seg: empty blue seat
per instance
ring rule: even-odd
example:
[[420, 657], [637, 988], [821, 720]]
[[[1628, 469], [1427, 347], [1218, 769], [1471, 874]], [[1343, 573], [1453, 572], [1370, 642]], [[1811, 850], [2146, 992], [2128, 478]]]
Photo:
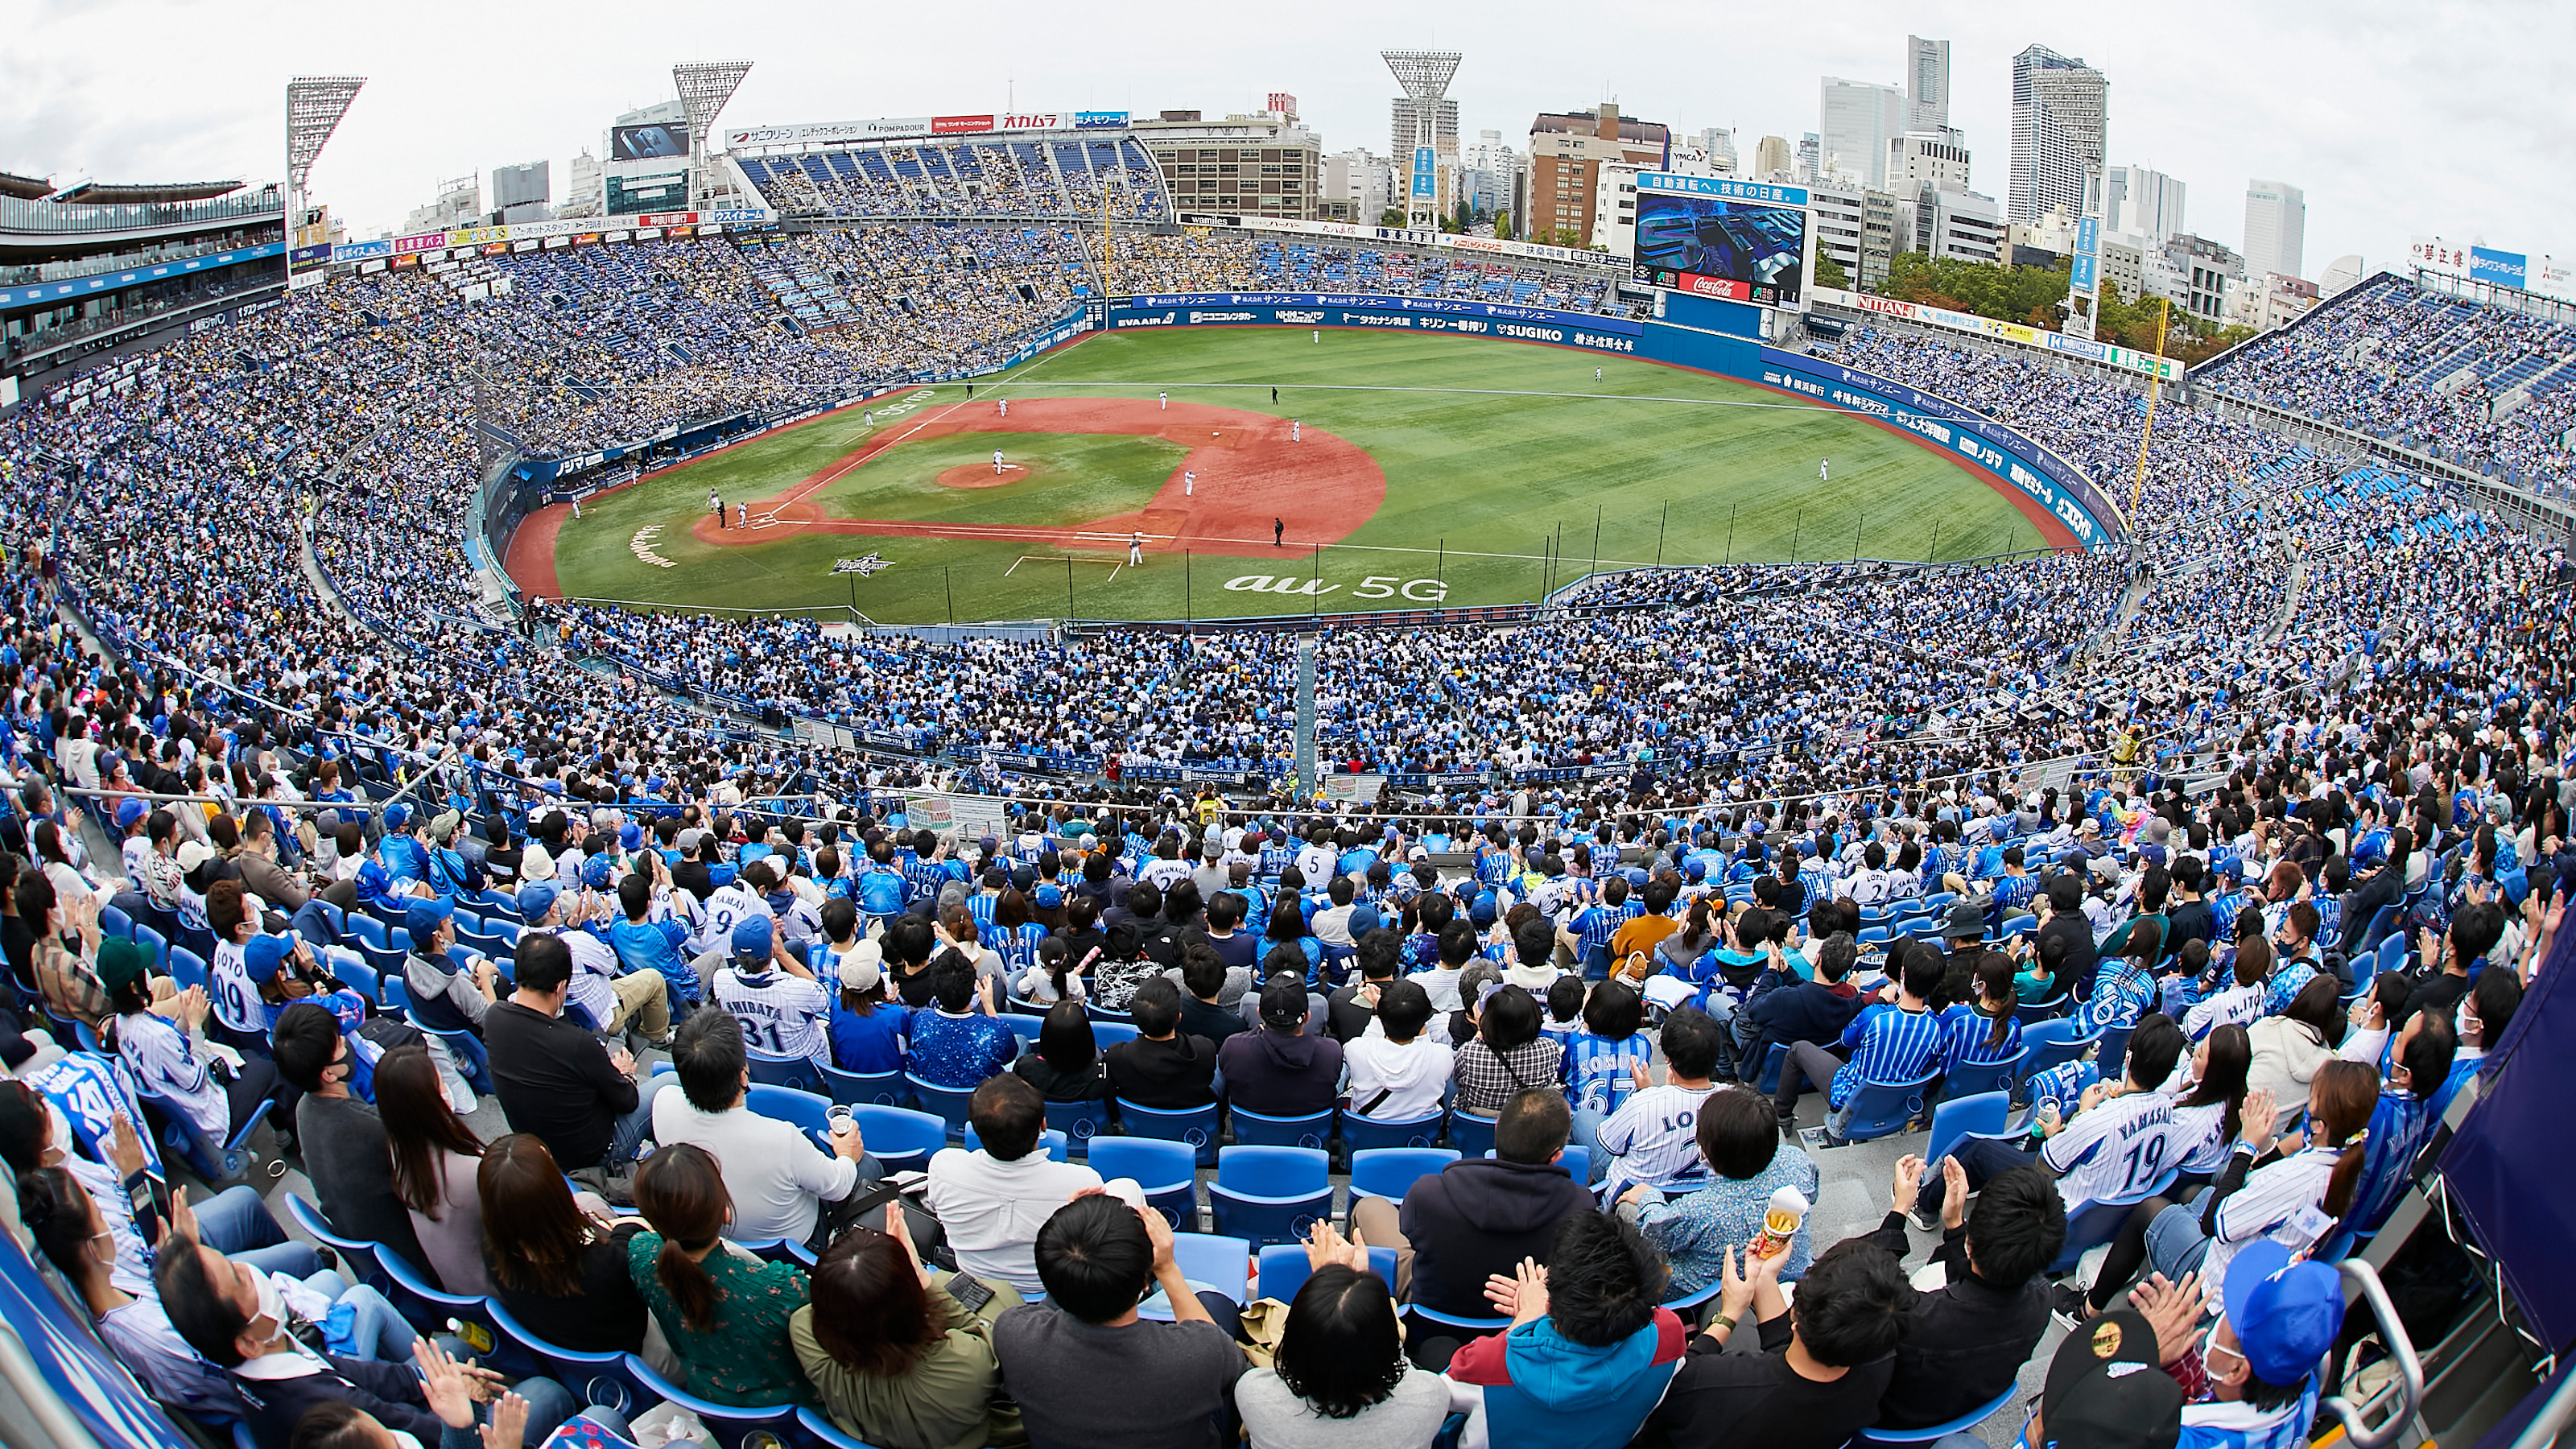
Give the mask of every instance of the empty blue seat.
[[1144, 1107], [1121, 1098], [1117, 1103], [1120, 1119], [1127, 1132], [1133, 1135], [1155, 1137], [1187, 1144], [1195, 1150], [1198, 1166], [1213, 1164], [1218, 1133], [1218, 1109], [1214, 1103], [1198, 1108], [1169, 1111]]
[[930, 1155], [948, 1145], [945, 1124], [934, 1115], [903, 1108], [871, 1104], [851, 1104], [851, 1111], [868, 1154], [874, 1157], [889, 1170], [926, 1169]]
[[1259, 1242], [1292, 1242], [1302, 1239], [1316, 1222], [1329, 1216], [1332, 1204], [1329, 1157], [1319, 1148], [1265, 1145], [1237, 1145], [1219, 1150], [1217, 1177], [1208, 1189], [1217, 1231]]
[[2025, 1082], [2054, 1067], [2078, 1059], [2093, 1045], [2095, 1038], [2082, 1032], [2081, 1023], [2067, 1018], [2057, 1018], [2036, 1023], [2024, 1028], [2023, 1043], [2029, 1059], [2021, 1078]]
[[[1230, 1236], [1181, 1232], [1174, 1234], [1173, 1258], [1193, 1290], [1214, 1290], [1240, 1305], [1246, 1302], [1252, 1282], [1252, 1244], [1246, 1240]], [[1138, 1309], [1139, 1317], [1168, 1320], [1172, 1313], [1158, 1288]]]
[[569, 1349], [545, 1341], [515, 1319], [495, 1297], [486, 1304], [501, 1341], [541, 1366], [537, 1372], [566, 1386], [579, 1404], [603, 1406], [629, 1418], [645, 1409], [650, 1390], [626, 1371], [627, 1354], [620, 1352], [591, 1352]]
[[960, 1137], [967, 1129], [969, 1103], [975, 1089], [942, 1086], [907, 1072], [903, 1078], [915, 1104], [919, 1109], [940, 1117], [946, 1124], [950, 1137]]
[[[1303, 1244], [1275, 1244], [1262, 1247], [1258, 1255], [1258, 1289], [1260, 1298], [1289, 1303], [1313, 1272]], [[1393, 1287], [1396, 1256], [1392, 1248], [1369, 1247], [1369, 1271]]]
[[341, 1259], [345, 1274], [355, 1282], [384, 1291], [390, 1286], [390, 1280], [375, 1256], [375, 1243], [341, 1234], [330, 1225], [315, 1205], [295, 1193], [283, 1193], [287, 1214], [304, 1233], [319, 1243], [334, 1250]]
[[2062, 993], [2045, 1001], [2028, 1003], [2017, 1003], [2014, 1009], [2015, 1017], [2026, 1027], [2036, 1025], [2065, 1015], [2071, 1006], [2071, 994]]
[[1421, 1147], [1359, 1149], [1350, 1155], [1349, 1190], [1351, 1198], [1379, 1197], [1400, 1205], [1413, 1183], [1442, 1171], [1462, 1157], [1456, 1149]]
[[1089, 1164], [1105, 1180], [1127, 1177], [1139, 1183], [1151, 1205], [1163, 1210], [1177, 1228], [1191, 1224], [1196, 1218], [1195, 1176], [1196, 1152], [1186, 1144], [1160, 1139], [1103, 1135], [1092, 1140]]
[[2014, 1090], [2020, 1078], [2020, 1070], [2030, 1057], [2027, 1048], [2002, 1061], [1986, 1064], [1961, 1064], [1948, 1072], [1942, 1086], [1942, 1101], [2000, 1091], [2008, 1093]]
[[746, 1051], [752, 1082], [808, 1092], [821, 1092], [823, 1084], [820, 1068], [809, 1058], [775, 1056], [757, 1051]]
[[755, 1082], [747, 1090], [745, 1105], [754, 1114], [790, 1123], [805, 1132], [828, 1131], [830, 1100], [819, 1094]]
[[639, 1356], [627, 1355], [627, 1372], [650, 1393], [697, 1416], [720, 1449], [766, 1449], [774, 1445], [793, 1443], [797, 1432], [797, 1405], [790, 1403], [749, 1407], [725, 1406], [687, 1394], [650, 1368]]
[[2000, 1090], [1981, 1094], [1947, 1099], [1935, 1106], [1930, 1132], [1922, 1155], [1927, 1165], [1927, 1178], [1938, 1173], [1940, 1161], [1962, 1142], [1972, 1137], [1998, 1137], [2004, 1133], [2010, 1110], [2009, 1096]]
[[172, 947], [168, 954], [168, 973], [177, 987], [183, 991], [191, 987], [206, 988], [210, 979], [207, 963], [196, 952], [180, 947]]

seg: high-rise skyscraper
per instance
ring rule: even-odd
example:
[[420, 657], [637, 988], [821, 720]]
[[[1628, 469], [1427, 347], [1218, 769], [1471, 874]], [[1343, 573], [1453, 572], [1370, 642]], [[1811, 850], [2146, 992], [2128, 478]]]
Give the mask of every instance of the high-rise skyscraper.
[[1765, 180], [1788, 180], [1795, 166], [1791, 145], [1785, 138], [1774, 135], [1766, 135], [1756, 144], [1752, 174], [1755, 178]]
[[2304, 240], [2304, 190], [2281, 181], [2252, 179], [2246, 190], [2243, 252], [2248, 279], [2274, 274], [2295, 278], [2301, 275]]
[[2189, 229], [2186, 218], [2186, 184], [2178, 179], [2145, 167], [2117, 166], [2107, 169], [2104, 229], [2145, 237], [2160, 247], [2165, 239]]
[[1949, 125], [1950, 79], [1950, 42], [1908, 35], [1904, 88], [1909, 115], [1902, 129], [1908, 131], [1939, 131]]
[[1795, 179], [1801, 183], [1815, 183], [1823, 172], [1822, 149], [1819, 134], [1810, 132], [1803, 135], [1796, 147]]
[[2107, 78], [2100, 72], [2035, 44], [2013, 58], [2013, 136], [2007, 217], [2014, 222], [2033, 222], [2054, 208], [2079, 216], [2083, 210], [2087, 172], [2103, 162], [2107, 135]]
[[1817, 170], [1835, 170], [1873, 189], [1885, 189], [1888, 142], [1906, 132], [1907, 93], [1896, 86], [1824, 77], [1821, 84], [1819, 137], [1822, 154]]

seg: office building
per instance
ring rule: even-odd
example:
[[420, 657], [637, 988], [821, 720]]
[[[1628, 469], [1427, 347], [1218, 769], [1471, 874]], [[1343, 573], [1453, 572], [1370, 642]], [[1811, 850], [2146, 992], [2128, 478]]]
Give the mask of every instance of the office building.
[[1950, 77], [1950, 42], [1908, 35], [1905, 80], [1907, 115], [1904, 130], [1935, 132], [1949, 128]]
[[566, 195], [556, 214], [562, 218], [580, 218], [601, 216], [604, 209], [601, 164], [585, 147], [568, 162], [568, 183]]
[[2186, 232], [2167, 237], [2160, 251], [2162, 266], [2147, 265], [2147, 291], [2169, 297], [2175, 305], [2215, 324], [2227, 316], [2231, 295], [2248, 282], [2243, 257], [2224, 245]]
[[1906, 92], [1896, 86], [1825, 77], [1820, 86], [1820, 147], [1819, 174], [1836, 174], [1867, 187], [1881, 189], [1886, 186], [1888, 142], [1906, 133], [1908, 102]]
[[2244, 240], [2244, 263], [2249, 279], [2270, 275], [2296, 279], [2302, 272], [2304, 237], [2304, 193], [2301, 188], [2276, 180], [2254, 179], [2248, 182], [2245, 201]]
[[1614, 103], [1604, 103], [1590, 113], [1544, 113], [1535, 118], [1528, 137], [1528, 239], [1581, 246], [1607, 246], [1618, 228], [1621, 200], [1614, 188], [1605, 205], [1599, 172], [1605, 163], [1630, 167], [1625, 213], [1633, 229], [1634, 170], [1663, 168], [1672, 150], [1669, 127], [1622, 116]]
[[538, 160], [519, 165], [495, 168], [491, 178], [491, 202], [498, 220], [504, 224], [550, 220], [550, 161]]
[[1875, 291], [1885, 283], [1894, 254], [1911, 246], [1900, 242], [1901, 232], [1909, 235], [1913, 228], [1910, 220], [1900, 228], [1901, 217], [1912, 216], [1913, 201], [1886, 192], [1828, 178], [1808, 187], [1814, 216], [1819, 260], [1829, 257], [1843, 267], [1854, 288]]
[[2013, 58], [2013, 135], [2007, 204], [2009, 220], [2032, 222], [2054, 207], [2082, 214], [2088, 172], [2103, 163], [2107, 133], [2107, 79], [2101, 72], [2035, 44]]
[[2133, 233], [2161, 246], [2162, 240], [2187, 229], [2185, 182], [2149, 168], [2136, 166], [2117, 166], [2106, 169], [2104, 230]]
[[1818, 133], [1804, 133], [1796, 148], [1795, 179], [1802, 184], [1814, 184], [1823, 175], [1821, 139]]
[[1919, 201], [1916, 208], [1918, 249], [1938, 258], [1989, 263], [2001, 261], [2006, 225], [2001, 208], [1992, 197], [1966, 191], [1938, 190], [1931, 193], [1927, 204]]
[[1794, 159], [1789, 143], [1784, 137], [1773, 135], [1762, 137], [1756, 145], [1752, 173], [1754, 178], [1767, 181], [1787, 181], [1793, 178]]
[[1960, 132], [1943, 130], [1938, 132], [1912, 131], [1889, 142], [1886, 190], [1913, 197], [1925, 189], [1970, 190], [1970, 150], [1959, 141]]
[[1394, 170], [1388, 160], [1372, 155], [1361, 147], [1323, 157], [1317, 219], [1376, 225], [1386, 211], [1396, 206]]
[[468, 175], [440, 183], [436, 199], [427, 205], [413, 209], [405, 218], [401, 232], [406, 235], [476, 226], [485, 223], [479, 177]]
[[1200, 120], [1196, 112], [1182, 112], [1188, 119], [1132, 121], [1135, 137], [1155, 159], [1178, 212], [1317, 220], [1322, 158], [1318, 136], [1279, 113], [1235, 114], [1215, 122]]

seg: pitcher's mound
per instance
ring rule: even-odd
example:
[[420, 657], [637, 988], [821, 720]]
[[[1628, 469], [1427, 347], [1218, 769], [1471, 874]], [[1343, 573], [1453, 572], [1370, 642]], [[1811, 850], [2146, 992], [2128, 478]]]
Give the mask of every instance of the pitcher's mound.
[[1034, 472], [1025, 465], [1006, 463], [998, 474], [989, 463], [973, 463], [953, 467], [938, 474], [937, 481], [943, 487], [972, 489], [1002, 486], [1029, 480]]

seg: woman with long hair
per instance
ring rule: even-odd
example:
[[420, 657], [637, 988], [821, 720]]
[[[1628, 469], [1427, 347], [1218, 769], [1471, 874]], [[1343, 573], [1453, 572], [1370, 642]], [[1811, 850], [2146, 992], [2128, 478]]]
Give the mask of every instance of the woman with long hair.
[[[2305, 1131], [2280, 1140], [2274, 1131], [2275, 1106], [2267, 1092], [2248, 1092], [2243, 1109], [2244, 1127], [2216, 1181], [2186, 1204], [2152, 1196], [2132, 1210], [2103, 1263], [2089, 1299], [2091, 1312], [2100, 1313], [2145, 1265], [2172, 1283], [2195, 1271], [2207, 1282], [2223, 1282], [2228, 1263], [2239, 1249], [2312, 1209], [2338, 1220], [2351, 1208], [2364, 1164], [2368, 1125], [2379, 1098], [2379, 1073], [2361, 1063], [2336, 1061], [2320, 1067], [2310, 1088]], [[2061, 1289], [2062, 1303], [2073, 1290]]]
[[2173, 1163], [2178, 1173], [2175, 1190], [2186, 1191], [2211, 1183], [2242, 1130], [2242, 1109], [2247, 1096], [2252, 1052], [2247, 1028], [2230, 1023], [2213, 1029], [2197, 1048], [2191, 1062], [2192, 1086], [2173, 1106], [2174, 1120], [2206, 1123], [2194, 1147]]
[[685, 1391], [719, 1404], [746, 1407], [788, 1403], [819, 1407], [819, 1400], [802, 1371], [787, 1329], [791, 1316], [808, 1302], [807, 1274], [792, 1263], [766, 1263], [721, 1238], [734, 1209], [715, 1158], [695, 1144], [665, 1146], [644, 1160], [633, 1178], [637, 1206], [651, 1227], [628, 1241], [628, 1273], [681, 1363]]
[[2280, 1014], [2260, 1018], [2246, 1027], [2251, 1051], [2248, 1085], [2268, 1091], [2276, 1103], [2303, 1101], [2317, 1069], [2334, 1056], [2347, 1024], [2339, 993], [2339, 982], [2330, 974], [2321, 973], [2309, 979]]
[[1012, 1065], [1013, 1073], [1037, 1088], [1047, 1102], [1103, 1101], [1108, 1090], [1103, 1057], [1088, 1017], [1079, 998], [1059, 1002], [1045, 1014], [1038, 1042]]
[[890, 1001], [889, 984], [880, 965], [863, 958], [876, 955], [873, 945], [867, 945], [844, 962], [840, 973], [838, 999], [828, 1027], [835, 1067], [843, 1071], [877, 1074], [900, 1069], [904, 1056], [909, 1013]]
[[639, 1220], [612, 1221], [605, 1200], [572, 1190], [544, 1142], [530, 1133], [501, 1136], [485, 1150], [475, 1178], [484, 1233], [483, 1254], [492, 1296], [530, 1331], [554, 1346], [585, 1352], [640, 1352], [666, 1373], [678, 1370], [666, 1349], [648, 1350], [650, 1319], [628, 1271], [627, 1243], [645, 1227]]
[[2009, 1060], [2021, 1052], [2021, 1026], [2016, 1016], [2017, 974], [2012, 957], [2000, 951], [1986, 951], [1979, 957], [1974, 976], [1976, 998], [1973, 1003], [1959, 1003], [1942, 1012], [1944, 1072], [1954, 1072], [1963, 1066], [1991, 1065]]
[[1419, 1446], [1434, 1440], [1448, 1411], [1448, 1391], [1441, 1377], [1412, 1366], [1406, 1358], [1396, 1308], [1387, 1284], [1367, 1269], [1367, 1249], [1344, 1241], [1329, 1223], [1321, 1223], [1306, 1247], [1312, 1272], [1291, 1301], [1271, 1368], [1248, 1371], [1234, 1385], [1235, 1404], [1251, 1449], [1299, 1449], [1317, 1443]]
[[993, 1319], [1024, 1301], [1007, 1283], [988, 1283], [986, 1299], [972, 1310], [949, 1290], [956, 1275], [923, 1265], [910, 1240], [903, 1210], [889, 1208], [884, 1232], [864, 1226], [851, 1228], [825, 1252], [811, 1276], [811, 1303], [793, 1313], [788, 1329], [799, 1361], [831, 1418], [845, 1431], [883, 1449], [970, 1449], [1026, 1443], [1017, 1406], [997, 1396], [1001, 1372], [990, 1334]]
[[395, 1047], [376, 1064], [374, 1083], [376, 1102], [391, 1153], [394, 1191], [406, 1207], [428, 1266], [448, 1293], [485, 1296], [492, 1290], [482, 1257], [484, 1235], [478, 1177], [484, 1144], [453, 1110], [441, 1086], [438, 1069], [422, 1044]]

